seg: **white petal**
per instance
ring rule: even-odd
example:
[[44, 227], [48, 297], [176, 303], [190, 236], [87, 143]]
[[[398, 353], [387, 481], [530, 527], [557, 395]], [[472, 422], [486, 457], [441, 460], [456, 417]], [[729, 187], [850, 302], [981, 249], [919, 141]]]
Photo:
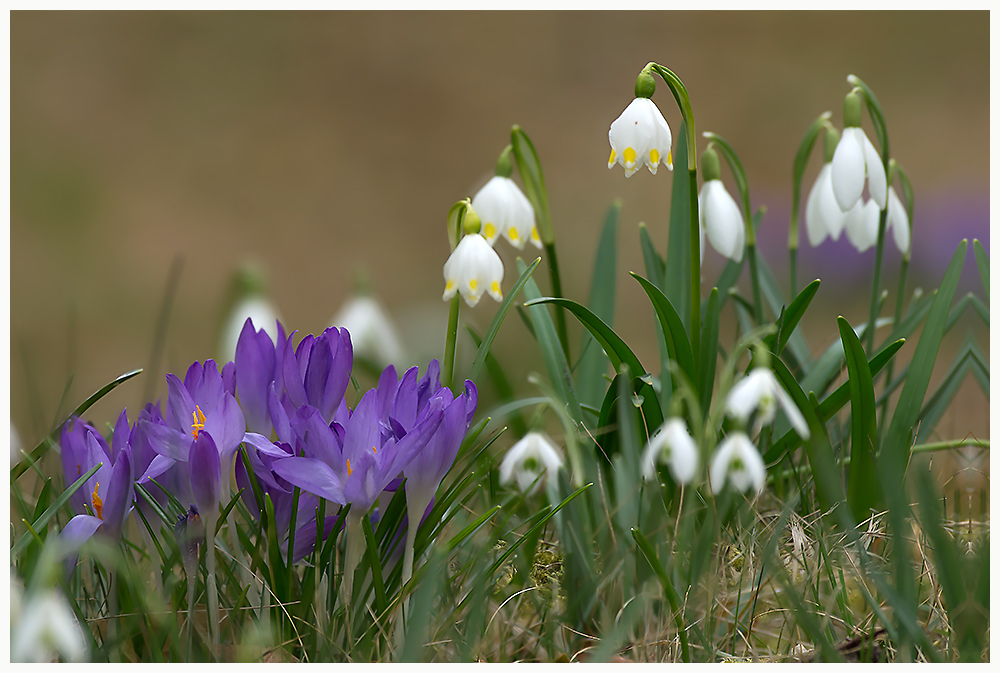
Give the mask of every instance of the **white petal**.
[[860, 199], [863, 191], [865, 178], [865, 159], [863, 141], [857, 136], [862, 133], [860, 128], [849, 127], [844, 129], [842, 136], [836, 148], [832, 162], [832, 185], [836, 200], [842, 212], [848, 212]]
[[776, 379], [774, 391], [776, 395], [778, 402], [784, 411], [789, 421], [792, 426], [803, 440], [810, 438], [810, 432], [807, 423], [798, 407], [785, 390], [779, 384]]
[[665, 162], [672, 171], [672, 158], [670, 154], [671, 138], [669, 126], [652, 100], [645, 98], [635, 98], [623, 112], [611, 125], [609, 132], [609, 143], [612, 149], [612, 153], [609, 159], [609, 168], [617, 164], [624, 166], [627, 178], [634, 173], [645, 164], [654, 175], [659, 165]]
[[750, 416], [758, 407], [762, 398], [771, 392], [771, 380], [773, 376], [768, 369], [760, 368], [754, 368], [749, 374], [735, 384], [731, 388], [726, 401], [726, 410], [729, 415], [745, 423]]
[[710, 180], [702, 186], [703, 222], [710, 243], [721, 254], [737, 262], [742, 259], [745, 235], [743, 218], [739, 208], [720, 180]]
[[[363, 356], [383, 365], [400, 364], [405, 360], [401, 338], [398, 330], [386, 311], [378, 300], [370, 296], [357, 296], [348, 301], [330, 321], [329, 325], [346, 328], [351, 336], [351, 340], [355, 356]], [[453, 288], [452, 295], [458, 290]]]
[[860, 252], [864, 252], [876, 242], [877, 238], [878, 221], [879, 213], [877, 205], [872, 201], [865, 202], [859, 201], [845, 216], [845, 226], [849, 240]]
[[475, 307], [484, 293], [488, 293], [499, 301], [502, 297], [501, 285], [504, 273], [503, 263], [498, 255], [481, 234], [469, 234], [463, 237], [445, 264], [444, 273], [446, 284], [443, 299], [448, 299], [454, 296], [456, 290], [460, 293], [470, 307]]
[[829, 228], [819, 207], [821, 194], [829, 180], [831, 169], [831, 164], [827, 163], [822, 168], [808, 196], [805, 213], [806, 228], [810, 245], [814, 247], [818, 246], [829, 234]]
[[736, 489], [742, 492], [753, 486], [758, 493], [762, 490], [766, 477], [766, 469], [757, 449], [743, 432], [733, 432], [718, 447], [710, 468], [710, 477], [713, 494], [721, 491], [727, 478]]
[[888, 199], [888, 220], [887, 227], [891, 228], [895, 242], [900, 252], [904, 254], [908, 251], [910, 244], [910, 225], [906, 210], [896, 194], [895, 189], [890, 189]]
[[[523, 491], [536, 491], [540, 483], [538, 478], [544, 468], [548, 478], [553, 478], [555, 474], [562, 465], [562, 460], [557, 449], [540, 433], [529, 432], [510, 449], [501, 464], [499, 472], [500, 483], [506, 485], [513, 478], [517, 481], [518, 487]], [[529, 470], [524, 464], [529, 460], [534, 460], [535, 466]]]
[[869, 191], [871, 197], [875, 202], [880, 210], [885, 210], [887, 201], [887, 184], [885, 170], [878, 153], [863, 131], [859, 130], [863, 141], [865, 156], [865, 160]]

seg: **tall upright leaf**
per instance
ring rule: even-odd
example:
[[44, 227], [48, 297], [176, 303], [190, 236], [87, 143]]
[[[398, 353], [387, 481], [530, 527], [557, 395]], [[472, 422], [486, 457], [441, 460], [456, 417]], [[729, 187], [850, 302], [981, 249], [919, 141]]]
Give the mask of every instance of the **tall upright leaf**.
[[[686, 330], [690, 329], [691, 298], [690, 293], [691, 260], [690, 239], [691, 216], [689, 200], [690, 180], [689, 172], [680, 168], [673, 172], [671, 196], [670, 219], [663, 291], [677, 311]], [[678, 138], [674, 160], [675, 165], [679, 167], [687, 166], [687, 157], [688, 153], [686, 128], [683, 122], [678, 131]]]
[[[591, 287], [588, 308], [607, 325], [612, 326], [614, 317], [616, 282], [616, 238], [618, 218], [622, 202], [616, 199], [608, 210], [598, 245], [591, 281]], [[607, 358], [588, 331], [583, 334], [581, 346], [581, 359], [577, 372], [576, 381], [578, 396], [581, 402], [595, 407], [600, 404], [606, 387], [602, 376], [607, 370]]]
[[871, 375], [860, 340], [846, 319], [838, 317], [838, 326], [843, 344], [848, 368], [851, 403], [851, 463], [847, 491], [848, 504], [856, 520], [862, 521], [870, 517], [870, 511], [879, 500], [875, 474], [876, 432], [876, 413], [874, 389]]

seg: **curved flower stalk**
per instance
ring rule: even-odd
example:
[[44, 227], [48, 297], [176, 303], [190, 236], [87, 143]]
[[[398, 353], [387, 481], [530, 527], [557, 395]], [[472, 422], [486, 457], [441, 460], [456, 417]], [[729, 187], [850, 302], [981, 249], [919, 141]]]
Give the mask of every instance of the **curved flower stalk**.
[[837, 202], [843, 212], [848, 212], [861, 198], [866, 181], [868, 185], [870, 194], [880, 210], [885, 210], [887, 201], [887, 181], [884, 167], [878, 153], [861, 128], [861, 99], [859, 95], [852, 92], [845, 97], [844, 108], [844, 129], [832, 160], [832, 185]]
[[471, 205], [482, 221], [482, 235], [491, 246], [501, 234], [514, 247], [521, 251], [529, 240], [536, 248], [541, 249], [542, 245], [535, 223], [534, 211], [529, 201], [510, 177], [497, 174], [473, 197]]
[[770, 369], [765, 366], [757, 366], [748, 375], [732, 386], [726, 401], [726, 410], [728, 414], [745, 424], [752, 413], [757, 412], [753, 435], [757, 434], [763, 425], [771, 423], [775, 416], [777, 408], [780, 404], [792, 426], [802, 439], [808, 439], [810, 435], [808, 425], [798, 408], [781, 386]]
[[451, 300], [458, 292], [469, 307], [475, 307], [485, 292], [498, 302], [504, 299], [501, 286], [504, 276], [504, 268], [500, 257], [480, 233], [468, 233], [460, 241], [444, 265], [445, 290], [442, 296], [443, 300]]
[[642, 456], [643, 478], [648, 481], [656, 480], [656, 463], [666, 463], [674, 480], [679, 484], [688, 484], [694, 479], [698, 468], [698, 449], [687, 430], [686, 422], [681, 417], [667, 419], [649, 440]]
[[720, 493], [727, 481], [740, 492], [745, 492], [752, 486], [756, 495], [763, 490], [766, 478], [766, 469], [758, 450], [745, 433], [737, 431], [729, 434], [718, 447], [712, 459], [709, 471], [709, 478], [713, 494]]
[[611, 152], [608, 163], [609, 170], [617, 164], [623, 166], [626, 177], [630, 177], [644, 165], [655, 175], [661, 162], [664, 161], [669, 170], [673, 170], [671, 149], [672, 139], [670, 128], [659, 109], [651, 99], [653, 90], [644, 88], [641, 92], [638, 81], [636, 87], [636, 96], [617, 119], [611, 124], [609, 131], [609, 141]]
[[557, 448], [540, 432], [529, 432], [510, 449], [501, 463], [499, 470], [499, 480], [501, 485], [506, 485], [513, 480], [521, 491], [530, 495], [537, 492], [543, 477], [553, 479], [563, 464], [563, 460]]

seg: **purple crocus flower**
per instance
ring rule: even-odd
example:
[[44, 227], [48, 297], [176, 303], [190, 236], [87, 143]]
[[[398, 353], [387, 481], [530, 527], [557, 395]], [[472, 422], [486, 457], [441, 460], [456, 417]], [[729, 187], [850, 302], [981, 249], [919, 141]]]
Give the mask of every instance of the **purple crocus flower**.
[[93, 426], [79, 418], [73, 417], [63, 426], [60, 443], [61, 456], [63, 467], [65, 486], [69, 486], [97, 463], [104, 463], [102, 467], [79, 489], [71, 497], [70, 501], [74, 511], [85, 514], [89, 496], [93, 491], [96, 484], [103, 479], [104, 483], [108, 485], [112, 467], [111, 452], [105, 440]]
[[[350, 378], [353, 362], [353, 351], [348, 330], [329, 327], [320, 336], [306, 335], [293, 352], [292, 343], [294, 332], [282, 343], [276, 347], [276, 370], [280, 368], [280, 379], [276, 372], [274, 391], [289, 418], [295, 409], [307, 404], [316, 408], [327, 423], [332, 422], [343, 401]], [[272, 408], [272, 418], [276, 411]]]
[[[237, 343], [235, 359], [236, 369], [235, 375], [240, 404], [245, 416], [248, 430], [267, 436], [271, 434], [272, 424], [268, 408], [270, 386], [272, 382], [280, 392], [284, 388], [282, 370], [275, 347], [275, 343], [264, 329], [256, 330], [249, 317], [245, 322]], [[276, 321], [277, 327], [277, 343], [283, 346], [287, 341], [282, 324]]]

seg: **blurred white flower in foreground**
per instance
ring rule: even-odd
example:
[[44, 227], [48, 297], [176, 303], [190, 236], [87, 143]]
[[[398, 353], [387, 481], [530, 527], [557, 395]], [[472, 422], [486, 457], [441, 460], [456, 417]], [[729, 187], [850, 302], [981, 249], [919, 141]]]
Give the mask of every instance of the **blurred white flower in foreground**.
[[470, 307], [475, 307], [485, 291], [499, 303], [503, 298], [501, 287], [504, 274], [503, 262], [495, 251], [481, 234], [471, 233], [464, 236], [450, 255], [444, 266], [445, 290], [442, 298], [449, 301], [458, 292]]
[[346, 328], [350, 336], [355, 356], [365, 357], [382, 367], [390, 364], [399, 365], [404, 364], [405, 356], [398, 331], [380, 302], [370, 295], [359, 295], [350, 299], [337, 313], [330, 322], [331, 326]]
[[502, 485], [507, 485], [513, 478], [521, 491], [534, 493], [540, 485], [544, 471], [548, 478], [553, 478], [563, 463], [560, 453], [542, 433], [529, 432], [508, 451], [499, 468], [499, 480]]
[[766, 475], [765, 465], [757, 449], [744, 432], [733, 432], [728, 435], [718, 447], [710, 465], [709, 476], [712, 492], [719, 494], [727, 480], [740, 492], [744, 492], [753, 486], [756, 493], [761, 492], [764, 486]]
[[54, 661], [57, 657], [65, 661], [82, 662], [87, 657], [87, 646], [84, 633], [67, 600], [60, 591], [46, 588], [23, 597], [21, 586], [11, 570], [10, 618], [11, 631], [10, 640], [10, 662], [38, 663]]
[[647, 481], [655, 479], [657, 462], [666, 463], [675, 481], [680, 484], [690, 483], [695, 476], [698, 466], [698, 449], [688, 432], [684, 420], [680, 418], [671, 418], [664, 422], [657, 432], [650, 439], [642, 456], [643, 476]]
[[656, 174], [658, 167], [663, 157], [669, 170], [673, 170], [671, 150], [672, 137], [669, 125], [653, 101], [644, 97], [636, 97], [611, 125], [609, 131], [609, 142], [611, 146], [611, 153], [608, 163], [609, 170], [617, 163], [624, 167], [626, 177], [630, 177], [645, 164], [652, 174]]
[[781, 406], [792, 426], [802, 439], [808, 439], [810, 435], [807, 423], [796, 405], [782, 387], [770, 369], [766, 367], [755, 367], [748, 375], [736, 383], [730, 390], [726, 404], [727, 413], [745, 423], [753, 412], [757, 411], [756, 421], [753, 434], [757, 434], [762, 426], [771, 423], [774, 419], [777, 407]]
[[511, 178], [496, 175], [473, 197], [471, 205], [482, 221], [482, 235], [492, 246], [501, 233], [516, 249], [523, 249], [528, 239], [537, 248], [541, 249], [542, 245], [535, 224], [534, 211], [529, 201]]

